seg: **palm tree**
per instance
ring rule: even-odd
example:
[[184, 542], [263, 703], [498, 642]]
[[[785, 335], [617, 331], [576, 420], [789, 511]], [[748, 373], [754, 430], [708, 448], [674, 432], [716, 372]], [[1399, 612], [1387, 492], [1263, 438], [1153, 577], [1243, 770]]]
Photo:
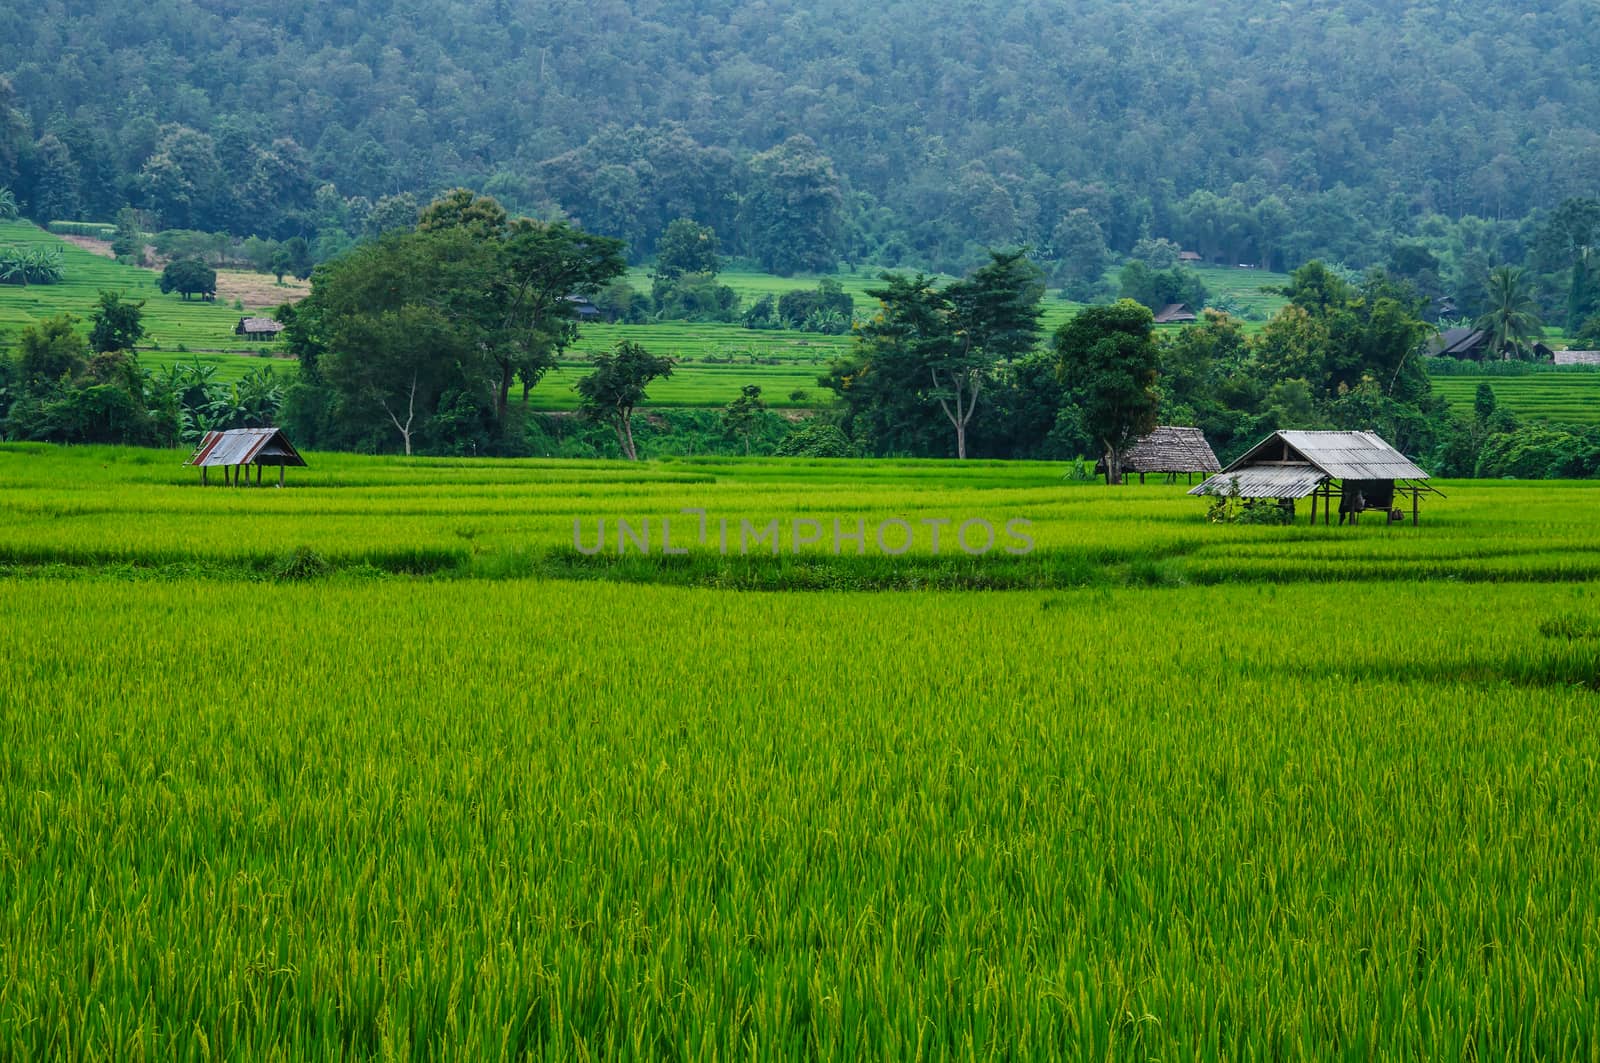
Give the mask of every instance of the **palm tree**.
[[8, 188], [0, 188], [0, 221], [16, 219], [19, 215], [18, 204], [12, 191]]
[[1490, 350], [1501, 354], [1502, 358], [1509, 359], [1513, 351], [1520, 353], [1527, 349], [1530, 342], [1542, 336], [1542, 324], [1525, 270], [1518, 267], [1502, 266], [1491, 271], [1485, 291], [1488, 310], [1475, 321], [1475, 327], [1490, 334]]

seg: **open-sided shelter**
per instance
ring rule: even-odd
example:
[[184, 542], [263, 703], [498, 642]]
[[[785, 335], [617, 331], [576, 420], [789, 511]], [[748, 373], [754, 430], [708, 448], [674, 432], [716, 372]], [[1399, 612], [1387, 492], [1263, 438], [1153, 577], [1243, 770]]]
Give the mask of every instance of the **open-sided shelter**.
[[235, 327], [235, 335], [244, 337], [249, 340], [273, 341], [285, 330], [286, 326], [274, 319], [267, 317], [243, 317]]
[[[1208, 474], [1218, 472], [1222, 467], [1200, 428], [1192, 427], [1159, 426], [1148, 435], [1141, 438], [1122, 455], [1121, 465], [1124, 474], [1138, 473], [1142, 484], [1147, 474], [1165, 474], [1170, 482], [1175, 482], [1177, 475]], [[1105, 462], [1103, 458], [1096, 466], [1096, 472], [1105, 473]]]
[[1198, 317], [1186, 304], [1174, 303], [1165, 306], [1153, 315], [1153, 323], [1157, 325], [1170, 324], [1183, 324], [1194, 323], [1198, 321]]
[[281, 429], [273, 427], [262, 427], [207, 432], [185, 465], [201, 469], [203, 486], [208, 483], [208, 470], [214, 467], [222, 467], [225, 485], [239, 486], [249, 484], [249, 467], [254, 466], [256, 470], [255, 485], [261, 485], [263, 467], [276, 466], [278, 470], [278, 486], [284, 486], [284, 468], [290, 466], [305, 467], [307, 463], [300, 456]]
[[1338, 499], [1341, 524], [1367, 510], [1384, 510], [1391, 521], [1401, 519], [1397, 500], [1410, 495], [1412, 523], [1418, 523], [1420, 494], [1438, 492], [1425, 483], [1429, 475], [1375, 433], [1348, 431], [1283, 431], [1269, 436], [1223, 470], [1189, 491], [1189, 495], [1292, 501], [1308, 497], [1312, 499], [1311, 521], [1315, 523], [1320, 497], [1324, 523], [1330, 523], [1334, 499]]

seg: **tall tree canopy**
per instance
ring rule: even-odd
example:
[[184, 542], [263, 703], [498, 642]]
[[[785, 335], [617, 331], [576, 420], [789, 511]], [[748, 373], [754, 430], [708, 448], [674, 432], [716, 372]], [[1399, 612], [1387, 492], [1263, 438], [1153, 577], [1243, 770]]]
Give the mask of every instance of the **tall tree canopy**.
[[[732, 253], [795, 269], [825, 268], [830, 257], [958, 272], [985, 247], [1020, 241], [1048, 249], [1062, 220], [1081, 208], [1118, 253], [1145, 237], [1167, 237], [1214, 260], [1293, 266], [1320, 255], [1360, 268], [1386, 259], [1391, 236], [1434, 240], [1437, 226], [1472, 216], [1486, 225], [1495, 262], [1532, 237], [1524, 222], [1570, 198], [1600, 196], [1594, 123], [1600, 26], [1589, 4], [1564, 0], [1532, 5], [1341, 2], [1334, 24], [1318, 5], [1228, 0], [1150, 0], [1132, 17], [1122, 0], [973, 0], [957, 3], [689, 0], [593, 5], [462, 0], [423, 4], [281, 0], [266, 7], [185, 0], [84, 1], [0, 9], [0, 179], [33, 215], [73, 206], [104, 221], [125, 203], [162, 214], [162, 225], [318, 239], [322, 187], [368, 203], [406, 192], [422, 199], [466, 185], [524, 213], [626, 240], [640, 262], [675, 217], [714, 227]], [[783, 213], [798, 199], [837, 220], [786, 239]]]

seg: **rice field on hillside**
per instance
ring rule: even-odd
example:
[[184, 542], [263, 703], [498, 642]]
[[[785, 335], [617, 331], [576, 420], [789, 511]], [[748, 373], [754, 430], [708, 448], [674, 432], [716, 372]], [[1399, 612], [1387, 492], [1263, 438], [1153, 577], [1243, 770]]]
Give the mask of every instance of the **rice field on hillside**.
[[57, 247], [63, 256], [65, 278], [62, 284], [23, 287], [0, 284], [0, 332], [13, 332], [65, 311], [87, 322], [97, 306], [100, 290], [119, 291], [132, 300], [145, 300], [144, 321], [148, 334], [147, 343], [171, 352], [182, 346], [190, 349], [256, 353], [263, 345], [234, 336], [234, 329], [243, 313], [225, 302], [185, 301], [177, 293], [163, 294], [158, 290], [159, 272], [123, 265], [75, 246], [26, 222], [0, 222], [0, 244]]
[[1534, 372], [1523, 375], [1450, 375], [1433, 378], [1435, 390], [1449, 401], [1457, 415], [1471, 416], [1479, 384], [1488, 383], [1495, 394], [1497, 404], [1528, 420], [1575, 424], [1600, 424], [1600, 369], [1563, 369], [1559, 371]]
[[[1104, 488], [1045, 463], [693, 460], [640, 463], [310, 457], [283, 489], [202, 487], [177, 452], [0, 444], [0, 1035], [15, 1058], [1055, 1059], [1593, 1058], [1600, 1049], [1600, 819], [1600, 547], [1592, 533], [1600, 484], [1446, 484], [1419, 526], [1214, 527], [1179, 484]], [[684, 554], [667, 553], [655, 522], [649, 554], [583, 551], [598, 522], [668, 520]], [[956, 547], [971, 520], [1028, 520], [1033, 553], [972, 555]], [[776, 528], [776, 552], [719, 550], [720, 521]], [[885, 553], [873, 532], [899, 520], [913, 533], [905, 553]], [[831, 549], [832, 521], [863, 526], [864, 551]]]

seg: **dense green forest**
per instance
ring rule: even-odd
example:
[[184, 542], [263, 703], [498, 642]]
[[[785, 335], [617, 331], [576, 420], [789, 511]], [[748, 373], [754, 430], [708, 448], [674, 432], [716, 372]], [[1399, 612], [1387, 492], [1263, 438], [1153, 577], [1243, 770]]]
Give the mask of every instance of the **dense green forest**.
[[1494, 264], [1525, 261], [1545, 210], [1598, 191], [1600, 23], [1585, 0], [1491, 5], [1354, 0], [1337, 5], [1239, 0], [889, 2], [677, 0], [438, 0], [256, 0], [44, 1], [0, 9], [0, 179], [33, 218], [111, 220], [124, 205], [149, 210], [159, 226], [310, 240], [324, 258], [447, 188], [466, 184], [519, 211], [624, 239], [635, 261], [648, 257], [669, 222], [680, 215], [714, 227], [728, 252], [782, 272], [830, 268], [838, 261], [963, 271], [982, 259], [981, 248], [1026, 244], [1046, 263], [1130, 251], [1141, 237], [1168, 238], [1213, 260], [1291, 268], [1315, 256], [1356, 268], [1387, 261], [1397, 239], [1419, 239], [1442, 257], [1460, 287]]

